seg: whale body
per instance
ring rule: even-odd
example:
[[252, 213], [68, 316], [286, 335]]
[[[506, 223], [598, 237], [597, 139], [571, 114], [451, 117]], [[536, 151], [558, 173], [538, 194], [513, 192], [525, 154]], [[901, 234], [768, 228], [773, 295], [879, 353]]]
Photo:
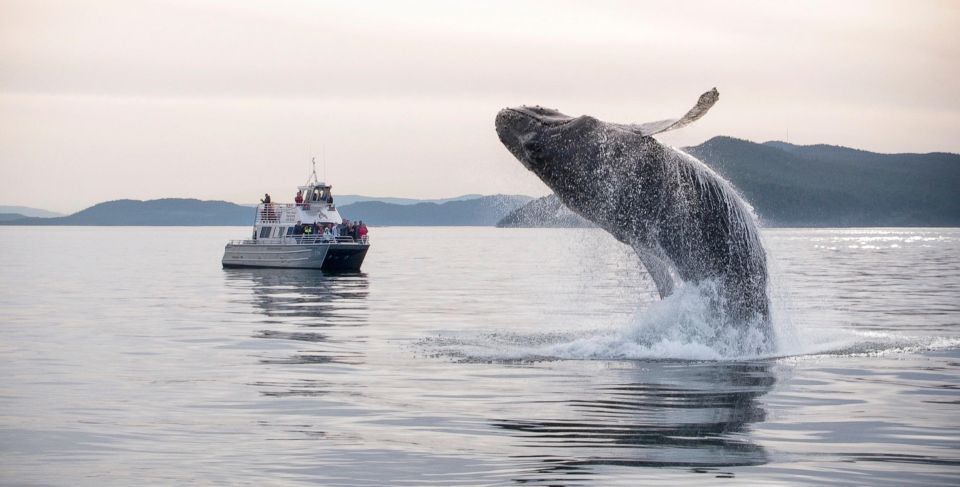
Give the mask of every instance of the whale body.
[[525, 106], [500, 110], [496, 118], [496, 130], [501, 141], [516, 158], [553, 190], [562, 203], [634, 249], [653, 280], [661, 297], [669, 296], [680, 283], [707, 284], [714, 292], [711, 298], [719, 317], [726, 323], [768, 323], [770, 312], [766, 258], [752, 211], [728, 182], [692, 156], [658, 142], [652, 135], [681, 127], [703, 116], [720, 97], [714, 88], [701, 96], [694, 108], [681, 118], [644, 124], [620, 124], [604, 122], [590, 116], [571, 117], [553, 109]]

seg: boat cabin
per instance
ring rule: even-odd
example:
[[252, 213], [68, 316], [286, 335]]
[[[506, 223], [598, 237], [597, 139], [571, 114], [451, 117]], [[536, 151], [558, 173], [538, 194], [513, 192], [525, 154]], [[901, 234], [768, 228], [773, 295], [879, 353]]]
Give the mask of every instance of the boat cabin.
[[331, 223], [335, 225], [341, 224], [343, 220], [339, 214], [333, 201], [332, 186], [318, 181], [297, 187], [303, 197], [303, 202], [286, 204], [276, 203], [261, 203], [257, 208], [253, 234], [253, 240], [259, 240], [276, 239], [279, 244], [284, 238], [293, 236], [295, 227], [298, 222], [303, 225], [312, 224], [322, 225]]

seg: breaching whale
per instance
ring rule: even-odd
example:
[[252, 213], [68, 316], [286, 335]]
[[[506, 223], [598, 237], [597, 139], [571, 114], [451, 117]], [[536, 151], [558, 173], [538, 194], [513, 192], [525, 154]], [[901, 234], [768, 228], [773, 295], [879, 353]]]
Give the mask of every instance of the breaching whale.
[[710, 297], [721, 321], [732, 324], [753, 323], [761, 326], [765, 337], [769, 338], [769, 311], [766, 257], [752, 212], [729, 183], [692, 156], [659, 143], [652, 135], [684, 126], [703, 116], [720, 97], [714, 89], [701, 95], [696, 105], [681, 118], [643, 124], [618, 124], [604, 122], [590, 116], [571, 117], [552, 109], [525, 106], [500, 110], [496, 118], [496, 130], [501, 141], [518, 160], [550, 187], [565, 205], [634, 249], [655, 283], [661, 298], [668, 296], [682, 282], [694, 283], [713, 290]]

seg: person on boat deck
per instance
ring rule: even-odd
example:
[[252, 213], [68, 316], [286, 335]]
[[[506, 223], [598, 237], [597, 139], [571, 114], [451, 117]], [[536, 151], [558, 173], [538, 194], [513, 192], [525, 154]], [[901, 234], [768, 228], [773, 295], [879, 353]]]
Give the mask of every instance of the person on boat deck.
[[271, 206], [271, 198], [269, 194], [265, 193], [263, 198], [259, 201], [264, 204], [264, 208], [262, 212], [262, 217], [271, 219], [276, 217]]
[[360, 240], [365, 240], [369, 232], [367, 227], [363, 221], [359, 221], [359, 228], [358, 233]]
[[303, 201], [304, 201], [303, 197], [302, 190], [298, 190], [296, 195], [294, 199], [296, 205], [302, 205]]
[[328, 238], [332, 236], [333, 234], [331, 229], [331, 225], [327, 224], [325, 224], [323, 230], [323, 235]]
[[303, 234], [306, 236], [311, 236], [313, 233], [313, 226], [310, 224], [308, 224], [303, 226]]
[[293, 235], [301, 235], [305, 232], [303, 226], [300, 221], [297, 221], [293, 228]]

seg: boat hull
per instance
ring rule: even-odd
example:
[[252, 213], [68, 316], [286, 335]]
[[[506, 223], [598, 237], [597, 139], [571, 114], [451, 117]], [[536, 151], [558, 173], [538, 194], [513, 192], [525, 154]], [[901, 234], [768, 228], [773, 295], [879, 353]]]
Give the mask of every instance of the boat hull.
[[323, 243], [300, 245], [278, 244], [231, 244], [226, 245], [222, 263], [224, 268], [250, 267], [259, 268], [286, 268], [317, 269], [330, 272], [358, 272], [370, 245], [363, 243]]
[[358, 272], [369, 248], [369, 244], [349, 244], [336, 243], [330, 244], [321, 268], [323, 271], [336, 272]]

